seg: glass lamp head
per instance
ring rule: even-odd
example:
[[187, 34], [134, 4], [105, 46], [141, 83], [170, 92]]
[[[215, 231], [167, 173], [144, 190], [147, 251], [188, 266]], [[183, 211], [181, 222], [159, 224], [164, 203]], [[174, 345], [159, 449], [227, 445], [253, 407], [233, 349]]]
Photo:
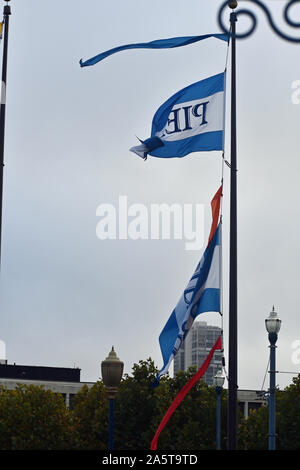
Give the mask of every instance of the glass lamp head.
[[214, 375], [214, 380], [215, 384], [217, 387], [221, 387], [222, 388], [224, 384], [225, 378], [223, 375], [221, 370], [218, 370], [215, 376]]
[[269, 317], [265, 320], [265, 324], [267, 332], [270, 334], [278, 334], [279, 331], [281, 326], [281, 321], [278, 317], [278, 315], [273, 306], [273, 308], [269, 315]]

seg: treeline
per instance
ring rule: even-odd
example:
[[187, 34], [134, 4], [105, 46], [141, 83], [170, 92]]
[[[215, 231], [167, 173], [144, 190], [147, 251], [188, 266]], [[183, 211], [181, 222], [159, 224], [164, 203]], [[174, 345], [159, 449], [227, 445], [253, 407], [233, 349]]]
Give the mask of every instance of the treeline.
[[[108, 450], [108, 401], [103, 383], [99, 381], [90, 388], [86, 386], [76, 395], [73, 410], [66, 408], [63, 397], [41, 387], [20, 385], [14, 390], [0, 389], [0, 450]], [[161, 420], [177, 393], [196, 371], [181, 372], [175, 378], [163, 377], [158, 388], [151, 387], [157, 372], [152, 359], [133, 365], [132, 374], [125, 376], [120, 385], [115, 402], [115, 426], [114, 441], [116, 450], [149, 450], [151, 441]], [[216, 426], [216, 396], [215, 389], [200, 381], [195, 385], [175, 412], [159, 438], [158, 449], [169, 450], [215, 450]], [[277, 449], [300, 449], [300, 378], [299, 376], [283, 391], [277, 391]], [[268, 406], [264, 406], [252, 412], [246, 421], [240, 413], [238, 430], [239, 442], [239, 449], [246, 450], [258, 449], [263, 450], [268, 448]], [[226, 391], [222, 391], [222, 404], [221, 431], [222, 449], [226, 449]]]

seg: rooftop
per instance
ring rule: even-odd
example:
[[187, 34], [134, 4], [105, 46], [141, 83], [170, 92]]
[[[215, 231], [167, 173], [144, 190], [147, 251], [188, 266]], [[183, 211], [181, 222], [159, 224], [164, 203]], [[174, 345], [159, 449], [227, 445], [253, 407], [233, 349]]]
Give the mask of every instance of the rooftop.
[[0, 378], [18, 379], [29, 380], [50, 381], [73, 382], [80, 382], [80, 375], [81, 369], [77, 368], [48, 367], [46, 366], [32, 366], [12, 364], [6, 364], [0, 363]]

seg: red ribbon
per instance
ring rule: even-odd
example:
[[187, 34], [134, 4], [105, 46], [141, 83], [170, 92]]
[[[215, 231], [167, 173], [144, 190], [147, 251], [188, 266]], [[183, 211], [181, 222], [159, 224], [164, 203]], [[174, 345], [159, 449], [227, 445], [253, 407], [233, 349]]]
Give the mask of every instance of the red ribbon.
[[200, 368], [194, 376], [187, 383], [179, 392], [173, 401], [163, 418], [157, 430], [151, 443], [150, 450], [157, 450], [157, 442], [160, 434], [164, 428], [174, 412], [186, 395], [190, 390], [205, 373], [209, 365], [214, 354], [215, 350], [222, 350], [222, 345], [221, 336], [219, 336], [215, 344], [212, 348], [207, 357]]
[[208, 241], [208, 245], [213, 237], [218, 225], [219, 216], [220, 208], [222, 193], [222, 186], [221, 186], [213, 198], [211, 202], [212, 218], [212, 224], [210, 233]]

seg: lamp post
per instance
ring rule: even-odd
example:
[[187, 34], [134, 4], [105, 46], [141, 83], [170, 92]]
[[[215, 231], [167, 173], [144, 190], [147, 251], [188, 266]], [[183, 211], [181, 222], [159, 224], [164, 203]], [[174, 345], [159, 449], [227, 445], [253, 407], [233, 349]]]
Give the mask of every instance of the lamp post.
[[275, 401], [276, 381], [276, 360], [275, 355], [276, 347], [276, 343], [281, 325], [281, 321], [278, 317], [273, 305], [273, 308], [265, 322], [266, 327], [270, 344], [270, 371], [269, 369], [270, 377], [269, 400], [269, 431], [268, 446], [269, 450], [276, 450], [276, 405]]
[[123, 373], [124, 363], [118, 358], [116, 353], [113, 346], [107, 358], [101, 363], [101, 370], [103, 382], [105, 386], [108, 395], [109, 403], [109, 450], [113, 450], [114, 444], [114, 401]]
[[221, 394], [225, 378], [223, 375], [221, 370], [219, 370], [214, 377], [214, 379], [216, 387], [216, 449], [219, 450], [221, 449]]

